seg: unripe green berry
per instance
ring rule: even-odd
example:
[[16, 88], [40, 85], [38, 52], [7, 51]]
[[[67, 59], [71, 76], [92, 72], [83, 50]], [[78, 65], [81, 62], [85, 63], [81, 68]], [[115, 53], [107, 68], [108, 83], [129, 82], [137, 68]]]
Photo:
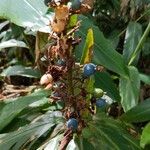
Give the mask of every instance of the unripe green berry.
[[104, 91], [103, 90], [99, 88], [95, 88], [93, 92], [93, 96], [96, 98], [102, 97], [104, 95]]

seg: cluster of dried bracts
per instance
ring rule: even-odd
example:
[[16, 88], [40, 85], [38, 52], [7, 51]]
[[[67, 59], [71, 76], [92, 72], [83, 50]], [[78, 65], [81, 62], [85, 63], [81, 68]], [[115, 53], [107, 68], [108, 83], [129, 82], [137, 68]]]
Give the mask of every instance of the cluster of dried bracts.
[[66, 120], [66, 130], [64, 134], [64, 138], [61, 140], [60, 144], [59, 149], [63, 150], [67, 145], [72, 138], [74, 132], [80, 134], [82, 130], [86, 125], [84, 117], [88, 116], [89, 113], [94, 115], [94, 105], [102, 106], [105, 105], [105, 101], [98, 99], [103, 96], [103, 91], [100, 89], [94, 89], [90, 94], [94, 96], [92, 96], [90, 102], [86, 100], [89, 94], [85, 87], [86, 80], [91, 76], [97, 71], [99, 67], [92, 63], [81, 65], [75, 62], [74, 52], [76, 47], [81, 41], [80, 37], [75, 37], [75, 32], [79, 29], [80, 25], [80, 21], [76, 21], [75, 25], [70, 25], [71, 18], [74, 14], [85, 13], [91, 10], [93, 6], [93, 0], [82, 0], [84, 1], [78, 0], [49, 0], [45, 1], [46, 5], [54, 9], [54, 16], [53, 21], [50, 22], [50, 26], [52, 30], [52, 32], [49, 36], [50, 43], [48, 48], [47, 57], [49, 61], [49, 64], [47, 68], [47, 72], [41, 77], [40, 85], [45, 85], [45, 89], [49, 89], [52, 91], [51, 98], [52, 102], [60, 102], [64, 103], [64, 107], [62, 112]]

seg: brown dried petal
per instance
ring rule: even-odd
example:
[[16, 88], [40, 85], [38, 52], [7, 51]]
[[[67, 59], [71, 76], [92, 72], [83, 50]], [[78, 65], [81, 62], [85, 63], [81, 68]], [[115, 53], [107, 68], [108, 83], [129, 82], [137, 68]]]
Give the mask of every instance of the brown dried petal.
[[67, 6], [63, 5], [62, 6], [56, 7], [55, 12], [55, 18], [58, 20], [66, 20], [68, 18], [69, 14], [69, 10]]

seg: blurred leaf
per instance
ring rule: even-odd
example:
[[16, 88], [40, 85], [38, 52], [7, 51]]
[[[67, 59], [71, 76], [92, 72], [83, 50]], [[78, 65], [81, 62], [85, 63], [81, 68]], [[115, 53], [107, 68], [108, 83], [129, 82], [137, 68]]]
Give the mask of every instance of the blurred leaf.
[[142, 54], [145, 56], [150, 54], [150, 43], [149, 45], [150, 41], [150, 38], [147, 38], [143, 46], [142, 50]]
[[82, 39], [81, 45], [77, 47], [77, 53], [76, 51], [77, 58], [81, 56], [81, 53], [83, 49], [83, 46], [85, 42], [86, 36], [88, 29], [92, 28], [93, 29], [94, 41], [94, 55], [93, 53], [94, 60], [93, 60], [96, 64], [100, 64], [107, 68], [108, 69], [112, 70], [112, 71], [124, 76], [128, 76], [128, 72], [126, 66], [122, 57], [118, 52], [113, 49], [111, 45], [109, 40], [107, 40], [98, 28], [98, 27], [94, 25], [92, 21], [87, 18], [87, 17], [80, 15], [79, 19], [83, 21], [82, 22], [80, 29], [78, 33], [79, 37], [80, 35]]
[[77, 144], [76, 147], [79, 148], [74, 150], [79, 150], [77, 149], [82, 150], [96, 150], [92, 144], [86, 139], [81, 136], [75, 138], [75, 143]]
[[122, 120], [128, 122], [139, 122], [150, 121], [150, 98], [146, 100], [145, 100], [141, 103], [138, 105], [134, 107], [130, 110], [123, 114], [120, 118]]
[[[135, 22], [129, 22], [126, 32], [124, 44], [123, 56], [127, 64], [128, 64], [133, 53], [136, 48], [136, 46], [137, 46], [140, 39], [142, 35], [142, 27], [139, 23]], [[137, 58], [140, 56], [137, 56], [136, 61], [137, 63]]]
[[121, 77], [120, 80], [119, 87], [121, 99], [121, 103], [123, 108], [125, 112], [129, 110], [133, 107], [137, 105], [138, 103], [139, 98], [140, 86], [140, 80], [138, 71], [135, 67], [131, 66], [129, 68], [129, 78], [127, 78]]
[[116, 101], [120, 101], [120, 97], [119, 92], [111, 77], [109, 73], [105, 72], [100, 72], [102, 73], [96, 73], [95, 76], [95, 81], [96, 79], [95, 85], [97, 88], [101, 88], [102, 89], [106, 92], [108, 93], [106, 94], [112, 98], [112, 99]]
[[10, 39], [12, 40], [5, 41], [1, 43], [0, 44], [0, 50], [4, 48], [13, 47], [21, 47], [28, 48], [28, 47], [23, 41], [19, 41], [14, 39]]
[[13, 66], [9, 66], [8, 68], [4, 69], [2, 73], [1, 72], [1, 76], [12, 76], [17, 75], [33, 78], [40, 78], [41, 76], [40, 72], [37, 70], [31, 69], [33, 68], [25, 67], [20, 65], [17, 65]]
[[[83, 149], [79, 149], [78, 145], [75, 143], [74, 139], [72, 139], [67, 146], [66, 149], [67, 150], [81, 150]], [[85, 150], [86, 150], [86, 149], [85, 148]]]
[[33, 30], [31, 31], [36, 31], [40, 30], [42, 33], [42, 31], [48, 33], [46, 32], [50, 32], [50, 28], [46, 25], [49, 25], [49, 18], [51, 18], [51, 15], [46, 15], [47, 9], [49, 9], [45, 6], [43, 1], [41, 0], [3, 0], [1, 1], [0, 2], [0, 18], [4, 18], [7, 19], [16, 24], [19, 26], [21, 26]]
[[140, 74], [140, 80], [147, 84], [150, 84], [150, 76], [144, 74]]
[[91, 29], [89, 29], [87, 35], [84, 47], [81, 59], [80, 64], [83, 64], [90, 63], [92, 59], [93, 49], [94, 42], [93, 35], [93, 30]]
[[60, 140], [62, 139], [63, 135], [61, 135], [63, 134], [59, 135], [54, 138], [53, 138], [50, 140], [44, 145], [37, 149], [39, 150], [43, 149], [46, 150], [50, 150], [50, 149], [54, 150], [58, 150]]
[[140, 149], [138, 140], [137, 140], [131, 136], [120, 122], [113, 119], [107, 117], [103, 114], [102, 113], [98, 113], [93, 119], [91, 122], [88, 122], [88, 126], [83, 131], [83, 137], [94, 146], [95, 149], [99, 149], [99, 148], [103, 149], [112, 150], [116, 149], [117, 150], [128, 150], [126, 149], [138, 150]]
[[[1, 130], [11, 122], [23, 109], [27, 107], [34, 102], [35, 102], [42, 99], [42, 98], [46, 97], [50, 94], [49, 91], [41, 90], [39, 91], [38, 91], [29, 95], [22, 97], [20, 97], [16, 99], [7, 100], [5, 103], [5, 107], [4, 105], [0, 111], [0, 130]], [[11, 102], [6, 102], [9, 101]]]
[[146, 145], [150, 144], [150, 123], [148, 123], [145, 128], [144, 128], [141, 136], [140, 145], [142, 148], [145, 148]]
[[24, 147], [32, 141], [37, 139], [41, 136], [46, 132], [51, 129], [54, 125], [59, 123], [62, 119], [60, 115], [56, 115], [58, 114], [54, 112], [49, 112], [41, 116], [34, 122], [28, 125], [22, 127], [17, 131], [12, 132], [8, 133], [1, 137], [0, 138], [0, 149], [3, 150], [3, 149], [8, 150], [11, 148], [13, 148], [13, 150], [17, 150], [23, 147]]

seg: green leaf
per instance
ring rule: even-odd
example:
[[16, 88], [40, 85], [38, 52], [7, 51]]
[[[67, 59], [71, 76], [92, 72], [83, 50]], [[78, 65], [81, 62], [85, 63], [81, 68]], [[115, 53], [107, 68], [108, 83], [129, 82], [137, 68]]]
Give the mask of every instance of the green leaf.
[[150, 144], [150, 123], [148, 123], [145, 128], [144, 128], [141, 136], [140, 145], [142, 148], [145, 148], [146, 145]]
[[46, 25], [49, 25], [49, 18], [51, 18], [51, 13], [49, 16], [47, 15], [46, 14], [48, 8], [45, 6], [43, 1], [41, 0], [3, 0], [1, 1], [0, 2], [0, 18], [4, 18], [7, 19], [16, 24], [19, 26], [21, 26], [32, 30], [33, 31], [38, 31], [38, 30], [42, 32], [50, 32], [50, 28]]
[[138, 103], [139, 98], [140, 86], [140, 80], [138, 71], [135, 67], [131, 66], [129, 68], [129, 78], [127, 78], [121, 77], [120, 80], [119, 87], [121, 99], [121, 103], [123, 108], [125, 112], [129, 110], [133, 107], [137, 105]]
[[136, 150], [140, 149], [139, 145], [139, 141], [132, 137], [127, 131], [124, 126], [120, 122], [113, 119], [109, 118], [105, 116], [101, 113], [100, 113], [96, 115], [91, 122], [88, 122], [87, 129], [86, 127], [83, 131], [83, 137], [94, 146], [95, 149], [97, 149], [100, 147], [101, 149], [114, 150], [125, 150], [129, 149]]
[[26, 44], [22, 41], [14, 40], [16, 39], [10, 39], [12, 40], [5, 41], [1, 43], [0, 44], [0, 50], [4, 48], [13, 47], [21, 47], [28, 48]]
[[37, 70], [35, 70], [29, 67], [25, 67], [20, 65], [16, 65], [14, 66], [9, 66], [8, 68], [4, 69], [2, 73], [1, 72], [1, 76], [12, 76], [16, 75], [28, 77], [33, 78], [40, 78], [41, 76], [40, 72]]
[[77, 144], [77, 148], [79, 148], [76, 150], [80, 149], [78, 150], [96, 150], [92, 144], [86, 139], [81, 136], [75, 138], [75, 143]]
[[34, 102], [35, 102], [42, 99], [42, 98], [46, 97], [50, 94], [49, 91], [42, 90], [38, 91], [32, 94], [22, 97], [20, 97], [16, 99], [7, 100], [5, 103], [5, 107], [4, 105], [0, 111], [0, 131], [12, 121], [23, 109], [27, 107]]
[[92, 58], [93, 50], [94, 41], [93, 36], [93, 30], [91, 29], [89, 29], [87, 35], [84, 47], [81, 59], [80, 64], [83, 64], [90, 63]]
[[128, 76], [128, 71], [126, 66], [122, 57], [118, 52], [113, 49], [111, 43], [110, 45], [110, 41], [106, 39], [97, 26], [95, 26], [91, 20], [84, 16], [80, 15], [79, 20], [82, 20], [82, 22], [79, 32], [78, 30], [78, 35], [81, 36], [82, 40], [81, 44], [75, 49], [77, 50], [76, 52], [77, 58], [80, 58], [82, 50], [83, 50], [83, 46], [85, 42], [86, 36], [88, 29], [92, 28], [93, 29], [94, 41], [94, 55], [93, 53], [94, 60], [93, 60], [96, 64], [100, 64], [107, 68], [107, 69], [112, 70], [112, 71], [124, 76]]
[[96, 73], [95, 76], [95, 81], [96, 79], [95, 86], [98, 88], [100, 88], [104, 90], [104, 92], [107, 92], [107, 95], [111, 97], [112, 99], [116, 101], [120, 101], [121, 98], [120, 97], [119, 92], [111, 77], [109, 73], [105, 72], [100, 72], [102, 73]]
[[140, 74], [140, 80], [147, 84], [150, 84], [150, 76], [144, 74]]
[[59, 115], [55, 112], [49, 112], [41, 116], [37, 119], [36, 118], [36, 122], [32, 122], [31, 124], [21, 127], [18, 131], [16, 131], [8, 133], [1, 137], [0, 135], [0, 149], [3, 150], [8, 150], [13, 147], [13, 150], [17, 150], [21, 148], [21, 147], [25, 147], [27, 143], [31, 143], [30, 142], [37, 139], [41, 136], [46, 132], [51, 129], [54, 125], [59, 123], [62, 119], [62, 116]]
[[150, 121], [150, 98], [146, 100], [145, 100], [141, 103], [138, 105], [134, 107], [130, 110], [123, 114], [120, 118], [122, 120], [128, 122], [139, 122]]
[[[139, 23], [135, 22], [129, 22], [126, 32], [124, 44], [123, 56], [127, 64], [128, 64], [133, 53], [142, 35], [142, 27]], [[139, 54], [136, 59], [136, 63], [138, 59]]]

